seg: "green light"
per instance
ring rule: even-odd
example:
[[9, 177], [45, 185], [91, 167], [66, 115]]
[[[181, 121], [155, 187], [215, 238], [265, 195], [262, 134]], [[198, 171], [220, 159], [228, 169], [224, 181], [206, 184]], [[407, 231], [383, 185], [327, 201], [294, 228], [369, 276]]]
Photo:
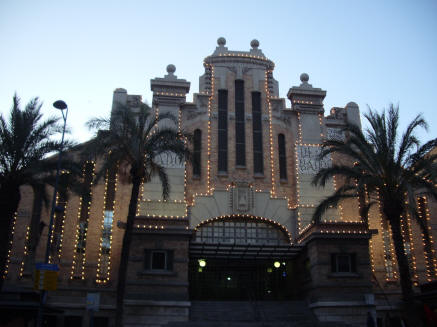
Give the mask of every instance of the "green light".
[[205, 267], [206, 265], [206, 260], [204, 259], [199, 259], [198, 262], [200, 267]]
[[274, 267], [277, 268], [279, 268], [281, 265], [279, 261], [275, 261], [274, 263]]

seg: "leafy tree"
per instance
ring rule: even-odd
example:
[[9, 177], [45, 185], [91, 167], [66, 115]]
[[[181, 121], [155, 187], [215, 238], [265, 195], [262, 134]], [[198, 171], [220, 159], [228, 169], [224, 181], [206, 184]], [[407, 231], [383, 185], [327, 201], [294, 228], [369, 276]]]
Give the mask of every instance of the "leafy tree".
[[[321, 169], [314, 178], [313, 184], [324, 186], [328, 180], [335, 176], [343, 177], [345, 182], [335, 193], [324, 200], [318, 205], [313, 218], [316, 223], [320, 221], [320, 217], [328, 207], [335, 206], [342, 200], [346, 198], [358, 197], [362, 206], [361, 215], [367, 222], [367, 214], [370, 206], [379, 203], [383, 217], [390, 223], [399, 270], [403, 300], [408, 304], [413, 303], [414, 295], [408, 261], [405, 251], [401, 228], [402, 216], [408, 213], [418, 221], [429, 244], [429, 234], [424, 221], [419, 217], [417, 205], [417, 191], [437, 200], [437, 155], [428, 153], [437, 145], [437, 139], [432, 140], [421, 146], [420, 142], [414, 132], [420, 127], [427, 129], [427, 124], [421, 115], [416, 116], [400, 137], [398, 133], [399, 109], [391, 105], [388, 112], [384, 111], [380, 114], [370, 109], [365, 116], [370, 126], [364, 132], [356, 125], [347, 125], [344, 129], [346, 136], [345, 141], [335, 140], [328, 140], [324, 142], [321, 154], [322, 158], [331, 154], [345, 156], [354, 164], [348, 165], [336, 162], [329, 168]], [[367, 201], [361, 201], [365, 195]]]
[[[56, 166], [55, 160], [44, 160], [49, 155], [61, 149], [61, 145], [59, 141], [52, 140], [51, 137], [61, 132], [63, 127], [58, 124], [58, 118], [49, 118], [44, 121], [41, 111], [41, 104], [37, 98], [32, 99], [26, 106], [23, 111], [20, 107], [20, 99], [14, 94], [13, 103], [8, 120], [0, 114], [0, 207], [2, 211], [0, 222], [0, 273], [5, 270], [11, 235], [12, 223], [21, 198], [20, 187], [24, 185], [29, 185], [36, 189], [40, 189], [48, 181], [48, 177], [54, 173]], [[0, 291], [3, 284], [3, 278], [0, 278]], [[64, 142], [65, 147], [70, 146], [70, 142]]]
[[96, 177], [98, 179], [104, 175], [108, 170], [118, 165], [121, 173], [127, 175], [132, 187], [125, 232], [123, 239], [118, 275], [117, 293], [116, 326], [122, 326], [123, 316], [123, 308], [128, 261], [132, 230], [137, 208], [140, 187], [142, 183], [150, 182], [152, 177], [158, 176], [161, 181], [164, 199], [168, 199], [170, 187], [165, 169], [154, 158], [163, 153], [172, 152], [181, 160], [187, 157], [189, 153], [181, 133], [174, 127], [177, 123], [175, 117], [170, 114], [162, 114], [157, 117], [151, 108], [143, 103], [138, 110], [119, 105], [118, 110], [113, 112], [111, 118], [94, 118], [87, 122], [88, 127], [98, 130], [96, 137], [90, 141], [85, 151], [85, 156], [94, 155], [102, 160], [102, 164]]

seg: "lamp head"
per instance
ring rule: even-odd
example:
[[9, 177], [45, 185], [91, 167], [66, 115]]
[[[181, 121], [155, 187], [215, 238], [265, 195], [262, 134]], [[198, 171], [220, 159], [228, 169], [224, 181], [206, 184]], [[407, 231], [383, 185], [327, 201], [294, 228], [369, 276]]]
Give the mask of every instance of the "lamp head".
[[59, 109], [57, 110], [62, 110], [67, 109], [67, 104], [62, 100], [58, 100], [53, 103], [54, 108]]

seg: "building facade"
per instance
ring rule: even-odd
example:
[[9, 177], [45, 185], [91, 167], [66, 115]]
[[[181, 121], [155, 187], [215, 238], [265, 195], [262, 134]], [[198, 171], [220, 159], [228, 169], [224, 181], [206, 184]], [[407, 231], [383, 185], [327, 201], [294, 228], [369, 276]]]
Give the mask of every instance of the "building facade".
[[[163, 202], [160, 181], [154, 178], [142, 188], [130, 251], [125, 306], [125, 325], [161, 326], [168, 322], [189, 320], [191, 305], [197, 301], [290, 301], [304, 303], [320, 321], [341, 321], [356, 326], [365, 326], [368, 312], [381, 320], [398, 309], [400, 287], [390, 228], [381, 216], [378, 205], [371, 209], [368, 228], [360, 217], [358, 200], [348, 200], [326, 212], [321, 223], [314, 226], [312, 219], [315, 208], [322, 199], [336, 190], [343, 181], [333, 178], [324, 188], [312, 186], [312, 180], [319, 169], [346, 159], [336, 155], [320, 160], [319, 155], [324, 139], [345, 139], [341, 128], [347, 123], [361, 124], [359, 107], [351, 101], [344, 107], [333, 107], [326, 116], [323, 101], [327, 91], [311, 86], [307, 73], [300, 76], [300, 85], [291, 87], [287, 94], [288, 102], [279, 95], [278, 82], [273, 78], [274, 64], [259, 48], [259, 41], [253, 40], [249, 51], [228, 50], [225, 38], [219, 38], [214, 53], [204, 59], [204, 73], [199, 79], [199, 92], [193, 94], [193, 102], [185, 101], [191, 83], [176, 76], [174, 66], [169, 64], [165, 77], [151, 80], [152, 104], [157, 113], [169, 112], [178, 117], [179, 128], [193, 135], [193, 159], [191, 163], [180, 162], [169, 153], [155, 159], [167, 169], [171, 187], [170, 199]], [[102, 182], [94, 186], [92, 178], [99, 166], [98, 158], [84, 162], [83, 175], [87, 189], [82, 196], [58, 197], [50, 260], [60, 266], [57, 290], [49, 292], [48, 302], [52, 324], [67, 326], [87, 323], [86, 306], [87, 293], [98, 293], [100, 297], [99, 311], [93, 314], [97, 325], [113, 325], [117, 272], [130, 194], [130, 186], [119, 171], [108, 172]], [[23, 187], [22, 200], [16, 218], [4, 290], [11, 296], [9, 303], [18, 298], [30, 315], [32, 311], [34, 263], [43, 259], [48, 229], [31, 223], [37, 207], [32, 189]], [[425, 252], [419, 225], [409, 217], [405, 217], [403, 232], [415, 286], [435, 280], [437, 269], [434, 253]], [[121, 104], [134, 110], [142, 102], [141, 96], [129, 95], [125, 89], [115, 89], [113, 96], [113, 112]], [[436, 207], [425, 196], [418, 194], [422, 215], [433, 235]], [[37, 245], [31, 239], [36, 230], [41, 230], [41, 238]], [[42, 221], [48, 223], [48, 209], [42, 207]]]

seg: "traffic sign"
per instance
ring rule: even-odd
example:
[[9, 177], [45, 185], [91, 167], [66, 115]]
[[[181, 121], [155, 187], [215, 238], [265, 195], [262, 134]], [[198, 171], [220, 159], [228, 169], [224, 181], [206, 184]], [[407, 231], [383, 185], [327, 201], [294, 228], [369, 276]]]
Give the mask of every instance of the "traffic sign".
[[100, 301], [100, 293], [87, 293], [86, 302], [86, 309], [92, 311], [96, 311], [96, 313], [99, 309]]
[[55, 264], [36, 263], [36, 266], [34, 282], [34, 290], [40, 290], [51, 291], [56, 290], [59, 271], [59, 267]]

